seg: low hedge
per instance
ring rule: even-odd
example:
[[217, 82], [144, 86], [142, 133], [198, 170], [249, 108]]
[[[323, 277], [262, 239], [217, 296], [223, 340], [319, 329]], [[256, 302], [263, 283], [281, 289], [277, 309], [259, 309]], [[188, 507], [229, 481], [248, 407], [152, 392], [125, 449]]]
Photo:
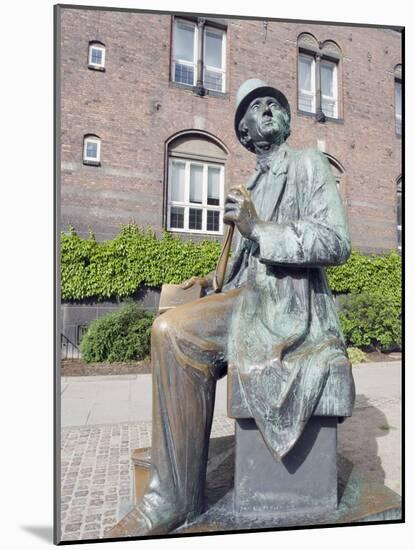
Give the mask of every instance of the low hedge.
[[143, 359], [150, 354], [150, 335], [154, 316], [148, 312], [139, 308], [134, 302], [126, 304], [118, 310], [92, 322], [82, 340], [80, 349], [82, 359], [86, 362], [123, 362]]

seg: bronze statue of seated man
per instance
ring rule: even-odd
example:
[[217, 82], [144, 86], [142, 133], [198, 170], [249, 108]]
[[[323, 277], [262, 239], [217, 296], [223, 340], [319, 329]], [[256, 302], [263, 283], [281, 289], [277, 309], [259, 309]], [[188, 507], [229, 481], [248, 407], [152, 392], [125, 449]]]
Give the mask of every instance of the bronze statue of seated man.
[[213, 291], [213, 276], [189, 279], [184, 287], [200, 282], [208, 295], [160, 315], [153, 324], [151, 345], [153, 389], [152, 447], [150, 481], [142, 500], [109, 535], [119, 537], [124, 529], [133, 537], [167, 533], [203, 511], [207, 459], [214, 404], [216, 381], [227, 373], [228, 364], [237, 369], [240, 384], [252, 417], [276, 461], [285, 456], [297, 441], [314, 410], [328, 378], [330, 366], [334, 361], [351, 370], [333, 299], [327, 283], [324, 266], [345, 263], [350, 253], [350, 240], [345, 216], [336, 183], [325, 156], [317, 150], [293, 150], [286, 143], [290, 130], [290, 109], [288, 101], [282, 92], [257, 79], [249, 79], [238, 90], [235, 123], [236, 134], [243, 146], [257, 155], [256, 170], [245, 187], [233, 187], [226, 198], [224, 222], [237, 227], [237, 240], [221, 294]]

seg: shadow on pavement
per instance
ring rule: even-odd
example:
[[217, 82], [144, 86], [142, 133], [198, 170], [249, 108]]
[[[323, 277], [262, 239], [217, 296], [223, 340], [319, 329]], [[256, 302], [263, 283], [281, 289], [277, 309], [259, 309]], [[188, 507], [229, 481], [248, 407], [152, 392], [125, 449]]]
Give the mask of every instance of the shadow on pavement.
[[344, 423], [339, 426], [339, 452], [356, 466], [372, 475], [378, 482], [385, 483], [385, 474], [379, 452], [377, 439], [388, 435], [390, 428], [387, 418], [383, 412], [372, 404], [363, 393], [356, 396], [356, 404], [351, 418], [347, 418]]

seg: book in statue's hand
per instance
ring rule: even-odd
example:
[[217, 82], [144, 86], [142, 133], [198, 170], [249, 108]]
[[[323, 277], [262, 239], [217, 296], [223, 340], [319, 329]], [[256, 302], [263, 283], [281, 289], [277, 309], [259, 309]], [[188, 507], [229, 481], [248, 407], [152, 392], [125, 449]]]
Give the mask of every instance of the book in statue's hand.
[[159, 306], [159, 314], [185, 303], [195, 300], [201, 297], [202, 287], [200, 284], [196, 283], [184, 290], [180, 284], [163, 284], [161, 290]]

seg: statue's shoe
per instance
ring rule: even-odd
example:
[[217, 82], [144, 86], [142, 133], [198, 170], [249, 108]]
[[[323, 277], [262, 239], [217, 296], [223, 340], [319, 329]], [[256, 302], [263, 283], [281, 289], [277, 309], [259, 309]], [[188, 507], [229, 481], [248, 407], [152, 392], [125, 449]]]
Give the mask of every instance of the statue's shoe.
[[190, 514], [184, 513], [175, 513], [171, 510], [162, 514], [156, 519], [150, 519], [146, 513], [137, 505], [121, 520], [111, 529], [104, 533], [104, 538], [142, 537], [147, 536], [167, 534], [186, 522], [187, 519]]

